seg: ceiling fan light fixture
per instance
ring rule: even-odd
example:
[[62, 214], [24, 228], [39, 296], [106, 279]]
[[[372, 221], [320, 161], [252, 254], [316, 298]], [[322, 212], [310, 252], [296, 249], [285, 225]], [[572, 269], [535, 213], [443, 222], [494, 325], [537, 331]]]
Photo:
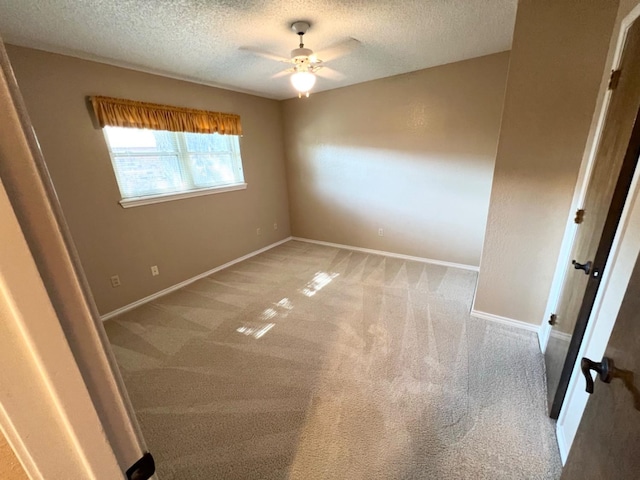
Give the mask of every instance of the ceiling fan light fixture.
[[290, 78], [292, 86], [298, 91], [299, 95], [306, 94], [306, 96], [309, 96], [309, 92], [315, 84], [316, 80], [316, 76], [312, 72], [306, 71], [299, 71], [292, 74]]

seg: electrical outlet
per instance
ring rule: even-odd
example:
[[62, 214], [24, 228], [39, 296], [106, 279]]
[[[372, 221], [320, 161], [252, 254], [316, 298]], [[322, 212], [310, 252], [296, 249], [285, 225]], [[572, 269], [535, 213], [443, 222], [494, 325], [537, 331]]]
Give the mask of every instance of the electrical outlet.
[[261, 233], [261, 229], [259, 226], [256, 230], [256, 235], [259, 236], [260, 236], [262, 232]]
[[275, 223], [273, 225], [274, 230], [278, 230], [278, 225], [279, 224]]
[[115, 275], [110, 277], [110, 281], [113, 288], [119, 287], [122, 284], [118, 275]]
[[151, 265], [151, 270], [152, 276], [156, 276], [159, 275], [159, 271], [158, 266], [154, 266], [156, 265], [152, 266]]
[[384, 236], [384, 232], [383, 228], [379, 228], [378, 231], [378, 236], [384, 237], [382, 236]]

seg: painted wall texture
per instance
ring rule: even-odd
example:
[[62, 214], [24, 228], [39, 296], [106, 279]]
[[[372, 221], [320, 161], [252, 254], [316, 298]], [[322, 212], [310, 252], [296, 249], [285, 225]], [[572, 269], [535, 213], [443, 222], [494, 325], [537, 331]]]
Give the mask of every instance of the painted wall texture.
[[[293, 99], [282, 102], [292, 234], [296, 236], [474, 266], [479, 265], [489, 199], [509, 57], [505, 52], [311, 95], [308, 99]], [[377, 235], [382, 227], [384, 236]]]
[[573, 0], [521, 0], [518, 7], [505, 100], [479, 279], [474, 308], [480, 311], [535, 324], [542, 321], [578, 174], [589, 133], [618, 6], [617, 0], [588, 0], [577, 2]]
[[0, 431], [0, 478], [4, 480], [28, 480], [28, 477], [16, 457], [12, 449], [8, 444], [4, 435]]
[[[100, 313], [104, 314], [289, 236], [289, 218], [282, 134], [281, 110], [277, 101], [191, 83], [26, 48], [6, 46], [51, 175]], [[119, 206], [120, 195], [102, 131], [94, 127], [86, 101], [87, 95], [101, 95], [240, 114], [244, 131], [241, 146], [247, 189], [126, 209]], [[109, 277], [118, 274], [123, 285], [111, 288]], [[153, 264], [159, 266], [160, 275], [152, 278], [150, 268]], [[255, 235], [258, 227], [263, 231], [261, 236]]]

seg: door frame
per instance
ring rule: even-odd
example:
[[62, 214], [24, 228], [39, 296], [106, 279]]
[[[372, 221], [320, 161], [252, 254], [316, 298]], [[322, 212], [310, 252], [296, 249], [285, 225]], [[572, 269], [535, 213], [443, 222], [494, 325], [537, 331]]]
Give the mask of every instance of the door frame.
[[[600, 285], [570, 379], [565, 398], [556, 426], [557, 439], [563, 464], [565, 463], [587, 403], [589, 396], [584, 390], [584, 380], [580, 370], [579, 359], [585, 356], [598, 359], [603, 356], [635, 263], [628, 260], [635, 257], [640, 250], [640, 168], [636, 168], [612, 246], [609, 253], [608, 265], [603, 274]], [[576, 234], [576, 226], [573, 222], [574, 211], [572, 207], [547, 307], [539, 333], [542, 347], [546, 348], [551, 329], [546, 320], [556, 307], [559, 300], [570, 259], [571, 248]], [[574, 197], [573, 207], [577, 208], [583, 202], [610, 101], [611, 91], [606, 90], [598, 116], [594, 135], [587, 152]], [[618, 68], [629, 28], [640, 16], [640, 5], [637, 5], [622, 21], [612, 62], [611, 70]]]
[[0, 428], [29, 476], [34, 479], [59, 478], [111, 479], [124, 477], [124, 472], [146, 452], [146, 446], [85, 278], [52, 184], [1, 38], [0, 39], [0, 129], [0, 219], [2, 239], [0, 249], [0, 366], [0, 382], [6, 387], [0, 390]]
[[59, 323], [58, 319], [3, 184], [0, 179], [0, 220], [3, 246], [0, 250], [0, 347], [0, 383], [5, 386], [0, 390], [0, 428], [30, 479], [67, 478], [105, 479], [122, 477], [122, 472], [103, 428], [99, 417]]
[[541, 352], [545, 353], [552, 329], [548, 322], [551, 315], [557, 309], [571, 263], [571, 254], [577, 231], [578, 226], [574, 221], [576, 213], [584, 204], [588, 187], [602, 135], [611, 100], [612, 92], [608, 87], [611, 71], [619, 68], [626, 38], [630, 27], [640, 16], [640, 5], [636, 5], [625, 17], [621, 22], [615, 48], [611, 57], [607, 62], [596, 105], [594, 120], [587, 139], [585, 150], [579, 171], [572, 201], [568, 214], [567, 221], [543, 317], [538, 330], [538, 336]]

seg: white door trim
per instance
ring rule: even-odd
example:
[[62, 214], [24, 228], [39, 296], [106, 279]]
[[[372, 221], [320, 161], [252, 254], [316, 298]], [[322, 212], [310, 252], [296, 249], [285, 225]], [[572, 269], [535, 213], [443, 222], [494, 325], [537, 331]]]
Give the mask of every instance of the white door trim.
[[[633, 182], [611, 250], [608, 265], [603, 275], [602, 280], [577, 358], [568, 387], [566, 397], [557, 422], [558, 440], [562, 438], [565, 443], [559, 447], [568, 454], [589, 396], [585, 391], [585, 382], [579, 366], [580, 360], [583, 356], [599, 361], [603, 356], [616, 320], [630, 278], [640, 250], [640, 167], [635, 172]], [[567, 460], [565, 455], [563, 463]]]
[[0, 354], [0, 427], [24, 467], [34, 479], [45, 478], [104, 479], [123, 478], [125, 470], [141, 457], [146, 447], [91, 296], [46, 168], [3, 44], [0, 39], [0, 180]]
[[[584, 357], [600, 360], [603, 356], [616, 320], [625, 292], [640, 250], [640, 168], [636, 168], [633, 179], [610, 252], [607, 267], [604, 272], [585, 333], [569, 383], [564, 403], [557, 422], [556, 430], [562, 462], [565, 464], [590, 394], [585, 393], [584, 379], [579, 367], [580, 359]], [[640, 4], [622, 21], [614, 58], [614, 65], [619, 65], [624, 43], [630, 26], [640, 15]]]
[[2, 247], [0, 251], [0, 362], [0, 383], [4, 386], [0, 391], [0, 428], [31, 479], [71, 478], [102, 479], [122, 478], [122, 472], [72, 353], [5, 191], [4, 186], [0, 182], [0, 222], [2, 226]]
[[583, 206], [587, 190], [601, 138], [606, 117], [609, 107], [612, 93], [608, 88], [609, 77], [610, 71], [619, 68], [627, 32], [634, 20], [640, 16], [640, 6], [636, 6], [625, 18], [621, 23], [620, 31], [614, 53], [610, 63], [605, 70], [605, 74], [602, 81], [597, 105], [600, 105], [597, 115], [594, 119], [594, 125], [588, 139], [587, 144], [579, 172], [578, 177], [556, 266], [544, 315], [539, 328], [539, 335], [542, 351], [545, 351], [552, 328], [548, 323], [549, 317], [557, 308], [571, 261], [571, 254], [578, 226], [573, 221], [577, 210]]

